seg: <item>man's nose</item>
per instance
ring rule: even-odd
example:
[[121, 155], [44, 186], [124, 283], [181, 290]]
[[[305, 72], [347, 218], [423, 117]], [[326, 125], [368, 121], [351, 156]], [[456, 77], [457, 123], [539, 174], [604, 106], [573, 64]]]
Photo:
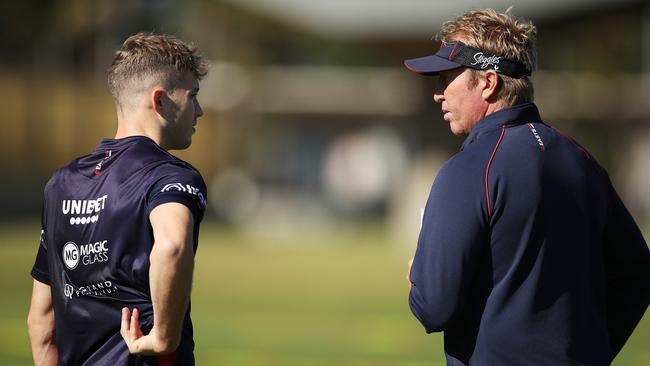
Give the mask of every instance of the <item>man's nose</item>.
[[201, 117], [203, 115], [203, 111], [198, 101], [196, 103], [195, 114], [197, 117]]
[[444, 89], [437, 80], [434, 84], [433, 100], [437, 103], [441, 103], [444, 99]]

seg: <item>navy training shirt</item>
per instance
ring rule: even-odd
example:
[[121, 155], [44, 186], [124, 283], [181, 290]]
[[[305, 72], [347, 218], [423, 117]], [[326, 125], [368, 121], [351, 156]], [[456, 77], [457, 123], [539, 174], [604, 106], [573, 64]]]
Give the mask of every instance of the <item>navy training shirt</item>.
[[409, 307], [428, 332], [444, 331], [445, 351], [448, 365], [609, 365], [642, 317], [650, 301], [650, 253], [638, 227], [613, 188], [605, 171], [583, 147], [543, 122], [534, 104], [523, 104], [496, 112], [485, 117], [473, 128], [459, 152], [442, 167], [434, 182], [426, 206], [417, 249], [410, 276], [412, 287], [409, 297]]
[[190, 165], [168, 153], [146, 136], [135, 136], [122, 139], [104, 139], [93, 153], [77, 159], [53, 174], [44, 191], [41, 240], [32, 275], [38, 281], [50, 285], [55, 316], [56, 343], [62, 363], [66, 365], [194, 365], [193, 334], [189, 308], [184, 321], [180, 346], [174, 354], [163, 357], [130, 356], [126, 344], [120, 335], [121, 309], [126, 306], [139, 308], [141, 328], [146, 335], [153, 326], [153, 313], [149, 283], [149, 257], [154, 241], [149, 215], [156, 206], [170, 202], [177, 202], [189, 207], [194, 219], [194, 253], [197, 249], [199, 227], [206, 205], [206, 187], [200, 173]]

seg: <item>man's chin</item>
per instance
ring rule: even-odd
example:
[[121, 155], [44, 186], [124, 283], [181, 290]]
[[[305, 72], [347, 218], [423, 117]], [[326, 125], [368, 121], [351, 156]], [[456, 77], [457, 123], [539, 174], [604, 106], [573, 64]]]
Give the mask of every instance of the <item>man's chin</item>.
[[192, 141], [190, 140], [186, 142], [187, 143], [181, 144], [178, 148], [178, 150], [182, 150], [187, 149], [191, 146]]
[[452, 133], [453, 134], [457, 136], [466, 136], [467, 134], [467, 132], [459, 126], [452, 122], [450, 124], [450, 129]]
[[166, 149], [168, 150], [183, 150], [188, 149], [191, 145], [192, 142], [191, 139], [186, 140], [188, 141], [183, 141], [172, 144]]

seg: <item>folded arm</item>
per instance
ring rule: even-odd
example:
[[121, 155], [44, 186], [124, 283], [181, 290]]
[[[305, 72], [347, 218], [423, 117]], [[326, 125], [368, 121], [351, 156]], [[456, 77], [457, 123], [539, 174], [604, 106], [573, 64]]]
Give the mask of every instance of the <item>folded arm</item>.
[[427, 333], [442, 331], [452, 322], [462, 308], [469, 295], [470, 288], [485, 242], [484, 224], [474, 200], [476, 193], [472, 181], [464, 175], [465, 169], [448, 163], [439, 173], [433, 185], [424, 214], [423, 223], [415, 256], [409, 266], [407, 277], [410, 283], [409, 305], [413, 313], [422, 324]]

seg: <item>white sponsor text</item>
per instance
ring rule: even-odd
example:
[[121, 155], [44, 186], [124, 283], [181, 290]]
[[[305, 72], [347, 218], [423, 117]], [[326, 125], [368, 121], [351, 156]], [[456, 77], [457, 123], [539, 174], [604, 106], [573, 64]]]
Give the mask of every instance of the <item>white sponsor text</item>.
[[493, 56], [487, 57], [481, 52], [477, 52], [479, 53], [474, 54], [473, 59], [474, 57], [474, 62], [470, 65], [476, 65], [480, 64], [481, 69], [485, 69], [489, 67], [489, 66], [493, 66], [495, 70], [498, 70], [498, 66], [500, 61], [500, 57], [498, 56]]

